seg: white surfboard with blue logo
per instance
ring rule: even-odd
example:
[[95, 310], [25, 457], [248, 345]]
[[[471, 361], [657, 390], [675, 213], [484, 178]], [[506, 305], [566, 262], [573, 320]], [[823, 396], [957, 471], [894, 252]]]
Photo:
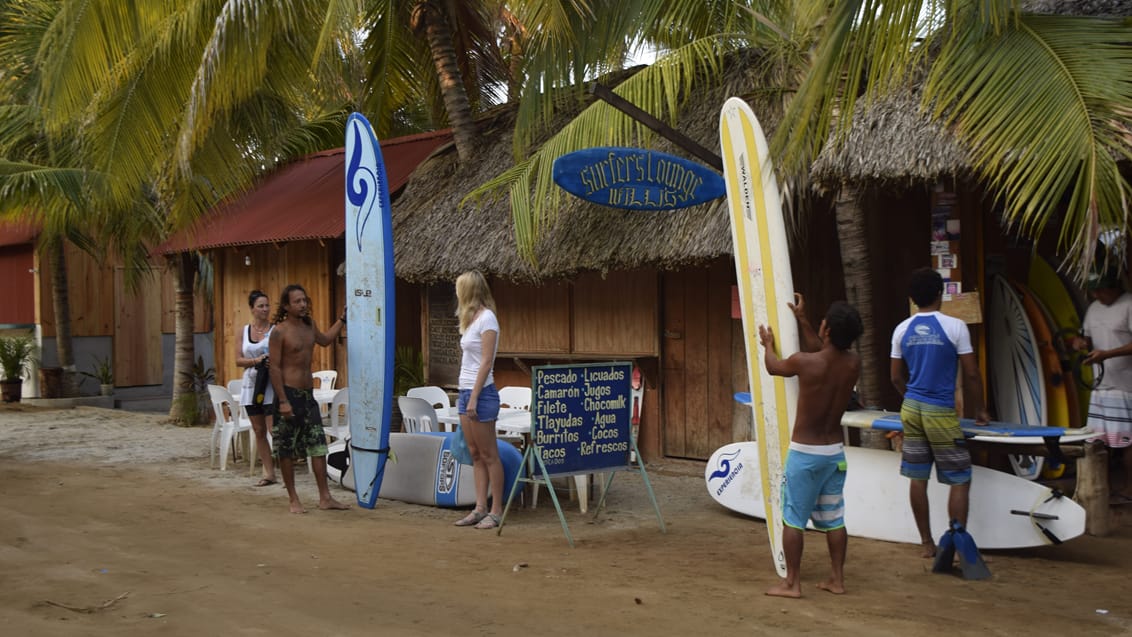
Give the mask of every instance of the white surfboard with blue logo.
[[391, 210], [388, 183], [379, 143], [368, 120], [358, 112], [348, 118], [345, 131], [346, 167], [345, 200], [346, 299], [348, 324], [347, 343], [350, 394], [349, 413], [351, 467], [355, 477], [357, 502], [362, 507], [373, 508], [379, 492], [389, 451], [390, 422], [393, 396], [395, 331], [394, 314], [394, 275]]

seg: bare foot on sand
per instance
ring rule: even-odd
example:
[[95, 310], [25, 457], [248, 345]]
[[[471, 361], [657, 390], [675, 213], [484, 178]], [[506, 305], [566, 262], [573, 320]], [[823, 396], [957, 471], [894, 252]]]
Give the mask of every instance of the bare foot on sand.
[[319, 509], [324, 510], [346, 510], [350, 508], [350, 505], [342, 503], [332, 498], [329, 498], [325, 500], [320, 500]]
[[921, 557], [926, 558], [932, 558], [936, 557], [937, 549], [936, 545], [933, 540], [928, 542], [922, 542], [922, 548]]
[[782, 579], [779, 584], [767, 590], [765, 594], [769, 596], [785, 597], [790, 598], [801, 598], [800, 583], [792, 587], [787, 584], [785, 579]]
[[299, 500], [295, 499], [290, 500], [290, 505], [289, 509], [291, 513], [298, 514], [302, 514], [307, 512]]
[[835, 582], [831, 577], [831, 579], [817, 584], [816, 587], [819, 589], [824, 590], [833, 594], [840, 595], [845, 593], [845, 589], [842, 582]]

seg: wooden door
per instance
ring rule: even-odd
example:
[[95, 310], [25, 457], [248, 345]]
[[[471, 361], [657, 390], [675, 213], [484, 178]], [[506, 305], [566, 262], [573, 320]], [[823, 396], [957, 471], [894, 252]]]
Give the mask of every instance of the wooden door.
[[731, 287], [734, 279], [732, 266], [728, 260], [719, 260], [704, 268], [690, 268], [664, 274], [663, 291], [662, 389], [663, 405], [663, 452], [666, 456], [706, 460], [717, 448], [733, 441], [732, 428], [732, 350]]
[[124, 282], [125, 268], [116, 267], [114, 273], [115, 326], [113, 341], [113, 364], [115, 385], [119, 387], [150, 385], [161, 385], [163, 381], [163, 357], [161, 336], [161, 305], [160, 280], [154, 277], [144, 277], [139, 290], [129, 290]]

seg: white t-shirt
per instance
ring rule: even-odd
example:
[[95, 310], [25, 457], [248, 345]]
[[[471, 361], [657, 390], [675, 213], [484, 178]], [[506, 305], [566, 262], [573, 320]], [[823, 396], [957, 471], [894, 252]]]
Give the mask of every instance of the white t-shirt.
[[485, 381], [485, 386], [494, 383], [493, 370], [494, 360], [498, 345], [499, 326], [497, 318], [494, 312], [487, 308], [483, 308], [461, 337], [460, 342], [462, 353], [461, 367], [458, 382], [458, 389], [473, 389], [481, 366], [484, 361], [482, 349], [484, 332], [496, 332], [496, 351], [490, 352], [490, 358], [487, 362], [490, 371]]
[[[1092, 302], [1087, 310], [1083, 324], [1084, 334], [1090, 338], [1094, 349], [1107, 350], [1123, 346], [1132, 342], [1132, 294], [1125, 292], [1111, 305], [1106, 306], [1099, 301]], [[1104, 360], [1104, 376], [1097, 389], [1108, 390], [1116, 389], [1127, 392], [1132, 392], [1132, 356], [1120, 356]]]

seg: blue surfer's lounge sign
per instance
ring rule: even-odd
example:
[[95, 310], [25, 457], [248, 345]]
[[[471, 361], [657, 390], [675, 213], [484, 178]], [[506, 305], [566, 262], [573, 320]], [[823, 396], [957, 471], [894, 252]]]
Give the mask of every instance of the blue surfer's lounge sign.
[[574, 195], [596, 204], [617, 208], [635, 210], [669, 210], [704, 203], [725, 195], [725, 185], [721, 176], [709, 168], [691, 161], [662, 152], [620, 147], [593, 147], [564, 155], [556, 159], [553, 166], [553, 179], [562, 188]]

